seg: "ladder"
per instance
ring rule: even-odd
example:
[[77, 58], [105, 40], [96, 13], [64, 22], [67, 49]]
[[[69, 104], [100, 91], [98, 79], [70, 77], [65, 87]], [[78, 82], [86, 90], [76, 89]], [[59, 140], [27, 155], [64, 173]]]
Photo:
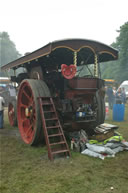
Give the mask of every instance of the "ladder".
[[50, 160], [53, 160], [57, 155], [60, 156], [64, 156], [69, 157], [70, 155], [70, 151], [65, 137], [64, 134], [62, 127], [60, 123], [56, 109], [53, 101], [52, 97], [40, 97], [38, 98], [39, 102], [40, 110], [43, 127], [44, 135], [48, 151], [48, 156]]

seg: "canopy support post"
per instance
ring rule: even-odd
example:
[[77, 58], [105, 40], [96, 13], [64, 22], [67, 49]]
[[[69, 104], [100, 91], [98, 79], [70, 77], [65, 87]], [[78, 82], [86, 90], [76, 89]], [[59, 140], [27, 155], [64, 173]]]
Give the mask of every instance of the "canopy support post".
[[75, 50], [74, 55], [74, 65], [77, 66], [77, 52]]
[[96, 53], [95, 55], [94, 58], [95, 56], [94, 63], [94, 76], [98, 77], [99, 66], [98, 65], [98, 57]]

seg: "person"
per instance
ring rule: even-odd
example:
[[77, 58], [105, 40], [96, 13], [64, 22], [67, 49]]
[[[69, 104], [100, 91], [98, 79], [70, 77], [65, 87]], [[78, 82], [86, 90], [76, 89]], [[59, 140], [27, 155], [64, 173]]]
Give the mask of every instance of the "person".
[[122, 104], [122, 89], [120, 87], [116, 93], [116, 104]]
[[113, 91], [112, 87], [108, 87], [106, 91], [106, 93], [108, 97], [108, 101], [110, 109], [114, 108], [113, 107]]
[[125, 104], [126, 102], [126, 94], [125, 89], [126, 88], [122, 87], [122, 103]]
[[117, 103], [116, 102], [116, 94], [117, 90], [116, 92], [116, 87], [113, 87], [113, 104]]
[[0, 97], [0, 129], [3, 129], [4, 115], [4, 106], [5, 102], [3, 97], [1, 95]]
[[11, 84], [8, 89], [10, 96], [11, 97], [16, 97], [16, 90]]

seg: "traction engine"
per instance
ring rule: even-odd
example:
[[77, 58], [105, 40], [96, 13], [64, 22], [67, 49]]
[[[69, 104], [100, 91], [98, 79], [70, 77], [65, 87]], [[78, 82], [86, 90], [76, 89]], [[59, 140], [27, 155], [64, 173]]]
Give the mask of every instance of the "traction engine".
[[[56, 116], [63, 131], [67, 132], [72, 131], [86, 130], [86, 132], [91, 136], [95, 127], [100, 124], [104, 123], [105, 115], [105, 108], [104, 97], [105, 93], [104, 86], [104, 82], [101, 78], [100, 69], [100, 63], [118, 59], [118, 52], [113, 48], [101, 43], [92, 40], [74, 39], [70, 39], [68, 40], [64, 40], [52, 42], [45, 46], [14, 61], [2, 67], [2, 70], [13, 69], [16, 75], [17, 70], [21, 67], [25, 69], [25, 72], [11, 77], [12, 81], [18, 82], [17, 107], [17, 116], [18, 126], [22, 139], [26, 144], [35, 145], [43, 141], [44, 135], [47, 135], [43, 131], [45, 126], [50, 129], [50, 127], [57, 128], [58, 125], [55, 120]], [[42, 103], [42, 111], [40, 107]], [[53, 135], [53, 130], [50, 135]]]

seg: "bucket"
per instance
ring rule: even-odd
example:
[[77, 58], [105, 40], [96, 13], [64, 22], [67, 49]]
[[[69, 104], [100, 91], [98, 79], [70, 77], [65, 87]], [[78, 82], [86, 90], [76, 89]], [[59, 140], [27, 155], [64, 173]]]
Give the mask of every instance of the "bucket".
[[118, 122], [124, 121], [125, 107], [125, 105], [123, 104], [114, 104], [113, 107], [113, 120], [116, 121], [120, 121]]

